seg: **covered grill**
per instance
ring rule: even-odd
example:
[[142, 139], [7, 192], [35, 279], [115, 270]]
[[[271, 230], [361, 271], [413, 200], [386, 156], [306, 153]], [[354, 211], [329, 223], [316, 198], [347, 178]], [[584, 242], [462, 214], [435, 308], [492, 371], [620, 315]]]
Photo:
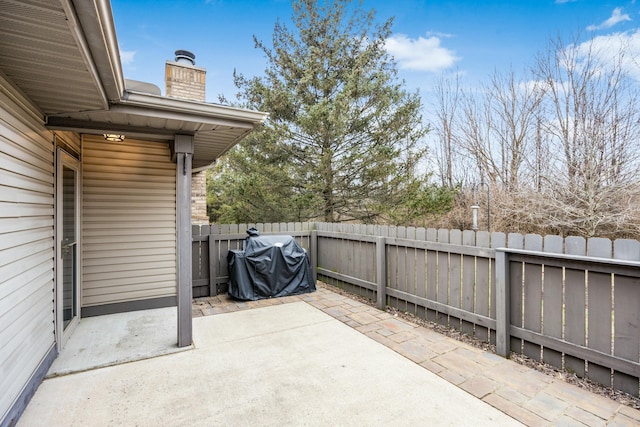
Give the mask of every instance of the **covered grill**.
[[308, 254], [293, 237], [286, 235], [272, 235], [260, 236], [257, 230], [253, 229], [247, 230], [248, 236], [245, 240], [243, 250], [230, 250], [227, 257], [229, 276], [229, 283], [228, 292], [232, 297], [242, 300], [255, 300], [313, 292], [316, 288], [314, 283]]

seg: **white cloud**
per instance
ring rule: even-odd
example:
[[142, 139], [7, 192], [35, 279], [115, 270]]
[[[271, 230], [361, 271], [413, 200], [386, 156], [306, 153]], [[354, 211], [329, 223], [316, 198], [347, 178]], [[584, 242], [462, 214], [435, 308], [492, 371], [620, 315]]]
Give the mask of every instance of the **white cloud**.
[[398, 34], [392, 36], [386, 40], [386, 51], [393, 56], [397, 62], [400, 69], [435, 72], [450, 68], [459, 59], [452, 50], [446, 48], [441, 46], [441, 39], [435, 36], [419, 37], [416, 39], [412, 39], [403, 34]]
[[640, 82], [640, 28], [632, 32], [621, 32], [595, 37], [591, 40], [575, 46], [577, 50], [578, 55], [585, 58], [590, 55], [599, 61], [603, 69], [608, 69], [619, 64], [625, 72]]
[[120, 55], [121, 61], [124, 65], [130, 65], [134, 60], [134, 56], [135, 58], [136, 51], [126, 51], [122, 50], [124, 51], [120, 51]]
[[618, 7], [613, 10], [611, 17], [610, 17], [598, 25], [589, 25], [587, 28], [588, 31], [591, 31], [610, 28], [621, 22], [626, 21], [631, 21], [630, 15], [626, 14], [622, 14], [622, 8]]
[[556, 0], [555, 3], [558, 4], [562, 4], [569, 3], [577, 1], [578, 0]]

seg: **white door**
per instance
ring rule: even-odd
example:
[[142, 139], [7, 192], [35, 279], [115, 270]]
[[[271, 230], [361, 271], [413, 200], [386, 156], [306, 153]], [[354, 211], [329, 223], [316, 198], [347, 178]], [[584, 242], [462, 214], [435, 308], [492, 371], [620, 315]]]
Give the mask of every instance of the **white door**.
[[58, 149], [56, 159], [56, 238], [57, 255], [56, 304], [56, 340], [59, 351], [61, 349], [79, 320], [80, 307], [79, 254], [79, 228], [80, 208], [79, 197], [80, 169], [78, 160], [61, 149]]

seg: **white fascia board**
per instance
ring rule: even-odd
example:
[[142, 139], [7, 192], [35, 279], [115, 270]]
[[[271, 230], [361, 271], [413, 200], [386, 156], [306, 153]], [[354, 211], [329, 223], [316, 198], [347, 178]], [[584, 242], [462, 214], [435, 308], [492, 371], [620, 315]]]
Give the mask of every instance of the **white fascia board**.
[[249, 123], [256, 125], [264, 122], [268, 116], [268, 113], [232, 107], [221, 105], [166, 97], [129, 91], [125, 91], [122, 99], [119, 104], [125, 106], [132, 106], [154, 110], [192, 115], [194, 121], [199, 121], [206, 117], [211, 118], [229, 120], [236, 123], [241, 122]]
[[90, 59], [92, 70], [96, 74], [104, 94], [110, 102], [117, 101], [122, 96], [125, 86], [115, 28], [110, 0], [62, 0], [65, 2], [72, 3], [77, 19], [81, 24], [81, 29], [75, 30], [83, 33], [75, 37], [81, 40], [91, 54]]
[[[75, 39], [83, 60], [89, 72], [91, 73], [93, 81], [100, 95], [103, 106], [106, 110], [109, 105], [108, 98], [104, 88], [100, 74], [93, 60], [93, 56], [87, 39], [87, 35], [83, 32], [83, 26], [80, 22], [77, 11], [72, 0], [61, 0], [60, 3], [65, 13], [72, 37]], [[86, 28], [91, 28], [90, 23], [84, 22]], [[87, 1], [85, 7], [89, 3], [93, 4], [93, 1]]]
[[108, 85], [107, 94], [111, 97], [112, 90], [114, 93], [114, 99], [119, 99], [125, 91], [124, 75], [122, 69], [120, 54], [110, 0], [96, 0], [96, 4], [99, 22], [104, 38], [104, 47], [107, 56], [105, 66], [108, 71], [109, 82], [102, 82]]

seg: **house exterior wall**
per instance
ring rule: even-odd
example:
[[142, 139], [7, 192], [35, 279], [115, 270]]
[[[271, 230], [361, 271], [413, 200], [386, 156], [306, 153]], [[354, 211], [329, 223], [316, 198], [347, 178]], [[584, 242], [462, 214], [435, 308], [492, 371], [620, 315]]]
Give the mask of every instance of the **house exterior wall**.
[[82, 293], [81, 297], [82, 315], [91, 312], [90, 307], [119, 304], [135, 301], [176, 298], [176, 165], [171, 162], [168, 144], [127, 139], [124, 143], [110, 143], [97, 136], [83, 136], [83, 171], [82, 264]]
[[7, 82], [0, 77], [0, 391], [0, 421], [13, 419], [15, 407], [23, 405], [30, 385], [39, 382], [32, 379], [38, 376], [38, 372], [47, 369], [55, 352], [54, 321], [54, 259], [55, 255], [54, 236], [54, 135], [45, 129], [37, 111], [30, 106], [29, 102], [16, 93]]
[[54, 132], [56, 139], [56, 146], [60, 147], [69, 153], [73, 155], [73, 157], [78, 158], [80, 157], [81, 149], [81, 138], [78, 133], [61, 131], [56, 131]]

